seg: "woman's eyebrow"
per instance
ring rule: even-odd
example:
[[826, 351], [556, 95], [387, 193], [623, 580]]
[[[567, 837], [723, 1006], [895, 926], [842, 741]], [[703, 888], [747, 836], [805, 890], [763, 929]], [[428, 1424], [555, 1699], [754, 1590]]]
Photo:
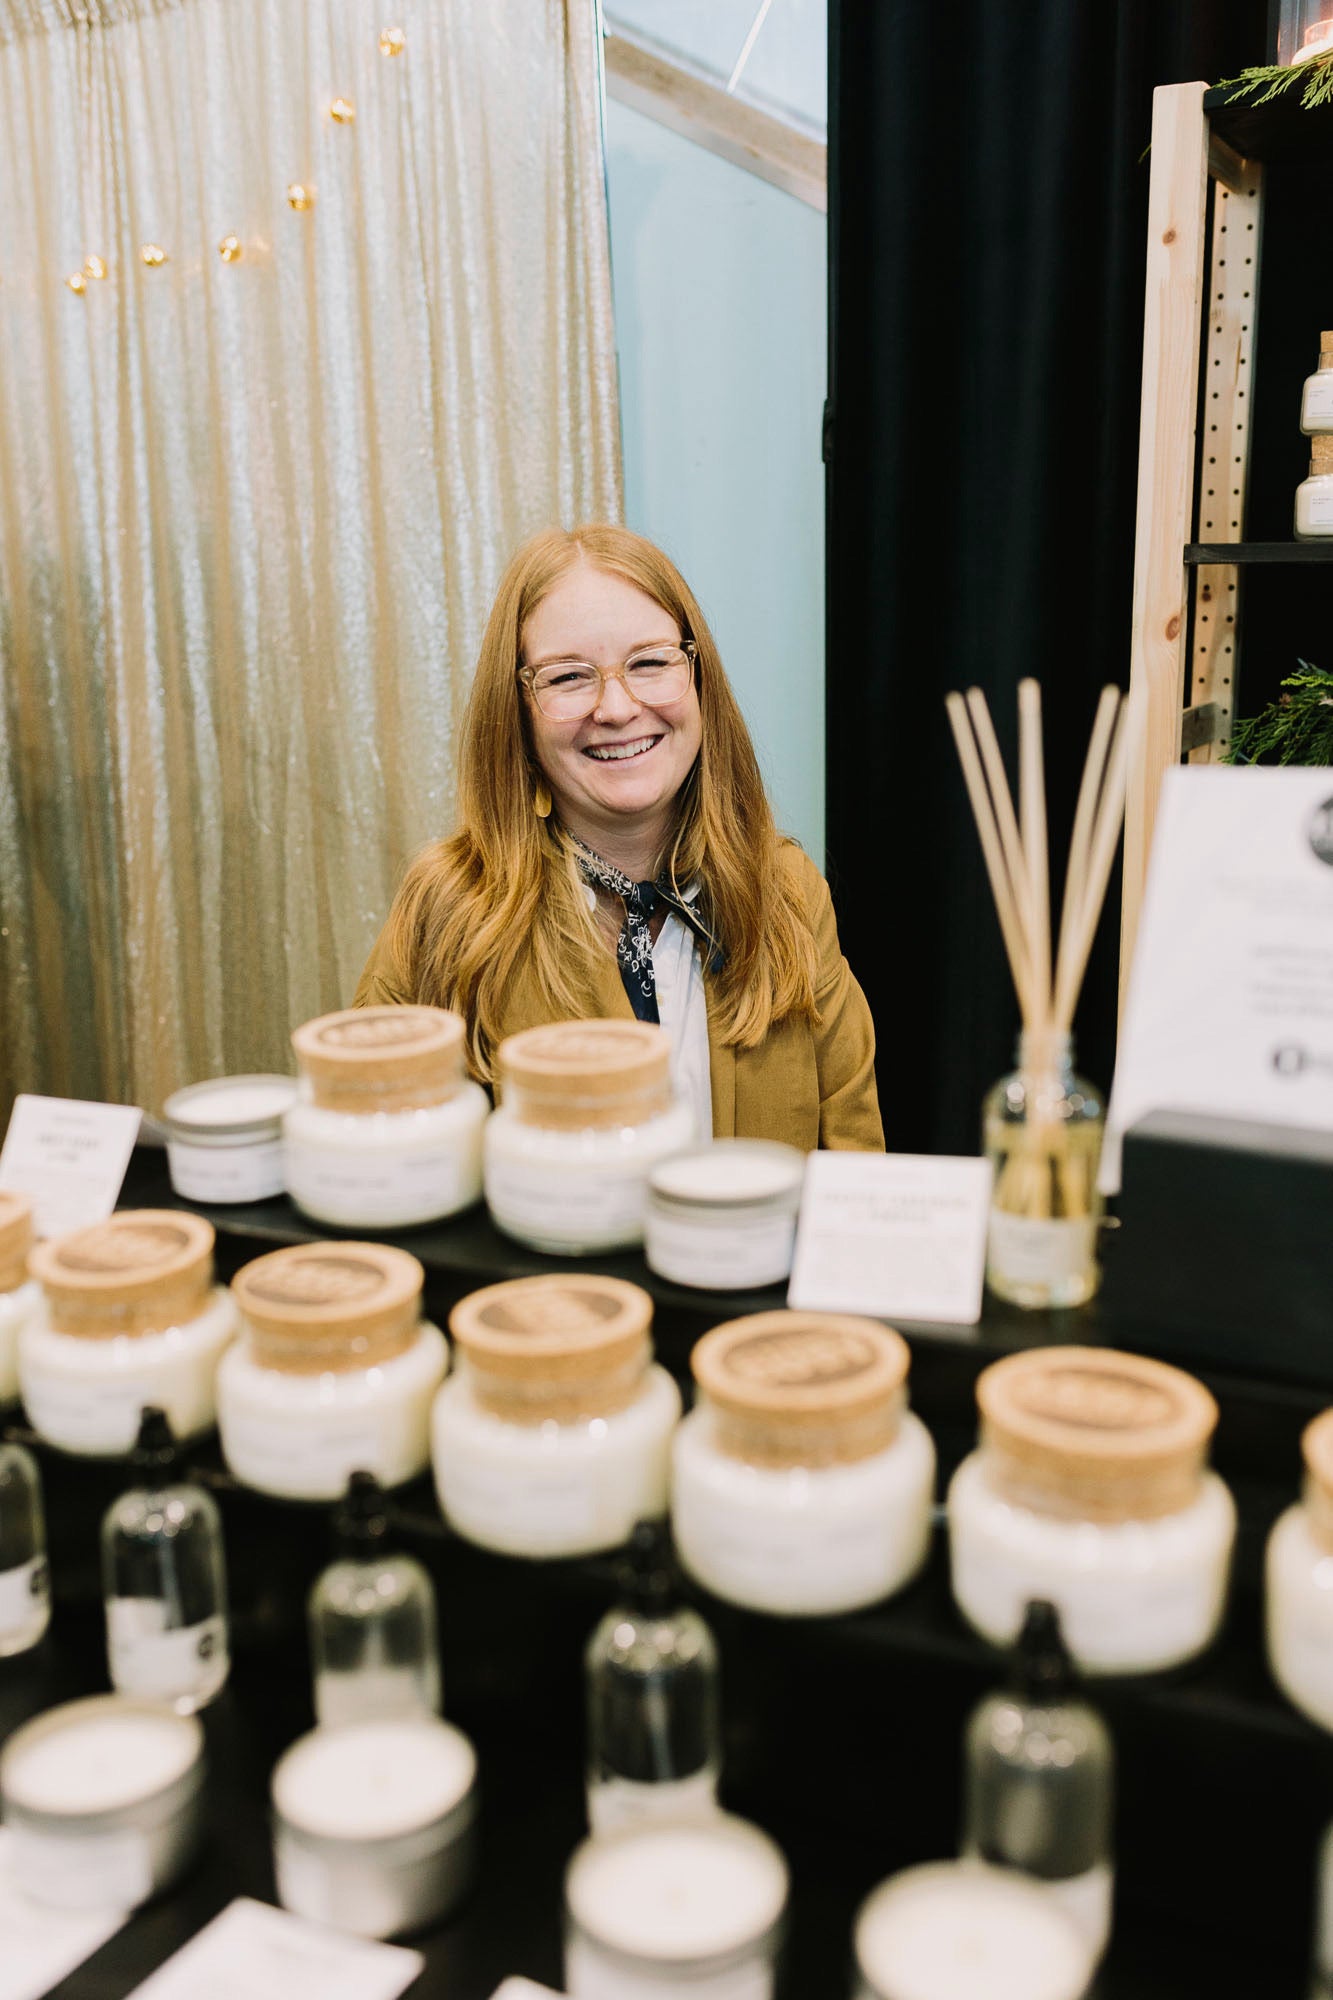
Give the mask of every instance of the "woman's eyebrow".
[[[529, 659], [525, 664], [534, 669], [547, 665], [567, 663], [576, 660], [584, 664], [595, 664], [585, 659], [584, 655], [567, 651], [536, 659]], [[681, 642], [678, 637], [663, 636], [637, 641], [623, 657], [629, 659], [639, 652], [657, 646], [679, 646]]]

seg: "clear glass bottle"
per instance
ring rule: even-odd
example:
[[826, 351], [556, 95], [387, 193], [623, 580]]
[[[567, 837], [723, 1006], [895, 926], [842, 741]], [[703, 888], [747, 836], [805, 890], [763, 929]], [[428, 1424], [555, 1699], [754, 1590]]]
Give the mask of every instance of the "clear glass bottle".
[[1027, 1308], [1079, 1305], [1093, 1295], [1101, 1278], [1095, 1250], [1103, 1200], [1096, 1186], [1106, 1110], [1097, 1088], [1074, 1073], [1072, 1036], [1024, 1031], [1018, 1039], [1016, 1070], [996, 1083], [983, 1105], [983, 1145], [994, 1170], [987, 1257], [986, 1282], [995, 1294]]
[[1310, 476], [1296, 489], [1294, 528], [1297, 539], [1320, 539], [1333, 536], [1333, 435], [1316, 435], [1311, 438]]
[[316, 1580], [307, 1604], [316, 1718], [321, 1725], [341, 1726], [349, 1723], [440, 1712], [442, 1697], [434, 1587], [424, 1567], [410, 1556], [389, 1553], [390, 1524], [386, 1496], [372, 1473], [354, 1471], [332, 1522], [340, 1557]]
[[38, 1644], [50, 1621], [50, 1591], [40, 1474], [35, 1457], [25, 1448], [16, 1444], [0, 1444], [0, 1658], [22, 1652]]
[[637, 1524], [620, 1571], [621, 1601], [607, 1612], [590, 1638], [584, 1658], [587, 1707], [587, 1790], [589, 1821], [593, 1834], [604, 1834], [646, 1819], [690, 1819], [714, 1815], [720, 1764], [720, 1715], [717, 1647], [707, 1623], [684, 1602], [665, 1522], [653, 1520]]
[[193, 1713], [220, 1693], [230, 1668], [223, 1530], [215, 1501], [200, 1485], [174, 1477], [179, 1467], [179, 1448], [163, 1409], [145, 1407], [131, 1462], [143, 1475], [143, 1483], [120, 1496], [107, 1511], [102, 1524], [102, 1564], [110, 1679], [120, 1693], [169, 1703], [180, 1713]]
[[1046, 1886], [1077, 1922], [1095, 1950], [1104, 1950], [1110, 1928], [1113, 1877], [1112, 1844], [1114, 1753], [1109, 1733], [1099, 1714], [1079, 1697], [1056, 1609], [1050, 1602], [1030, 1601], [1016, 1650], [1010, 1689], [983, 1699], [970, 1718], [965, 1735], [963, 1856], [1022, 1871]]

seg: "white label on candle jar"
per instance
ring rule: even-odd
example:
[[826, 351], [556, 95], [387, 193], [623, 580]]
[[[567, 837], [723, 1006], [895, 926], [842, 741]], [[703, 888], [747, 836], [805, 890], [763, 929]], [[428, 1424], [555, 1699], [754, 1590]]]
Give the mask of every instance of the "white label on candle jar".
[[280, 1138], [230, 1146], [198, 1146], [177, 1140], [168, 1141], [167, 1150], [171, 1181], [177, 1193], [190, 1200], [205, 1202], [246, 1202], [266, 1199], [280, 1194], [285, 1188], [284, 1153]]
[[705, 1224], [650, 1209], [646, 1224], [646, 1257], [651, 1269], [675, 1282], [704, 1288], [723, 1289], [765, 1285], [782, 1281], [790, 1272], [796, 1225], [795, 1217], [759, 1218], [720, 1227], [711, 1217]]
[[1086, 1272], [1095, 1258], [1096, 1222], [1092, 1217], [1046, 1219], [1023, 1217], [992, 1207], [989, 1226], [988, 1267], [1011, 1283], [1056, 1284], [1074, 1280]]
[[1318, 486], [1312, 486], [1306, 495], [1305, 508], [1308, 527], [1312, 529], [1333, 529], [1333, 479], [1319, 481]]
[[652, 1783], [621, 1778], [606, 1778], [588, 1785], [588, 1809], [590, 1828], [595, 1834], [604, 1835], [655, 1819], [699, 1819], [717, 1811], [716, 1775], [706, 1769], [681, 1780]]
[[294, 1486], [298, 1492], [310, 1481], [334, 1485], [339, 1491], [352, 1471], [362, 1469], [378, 1472], [387, 1453], [378, 1428], [365, 1413], [340, 1418], [318, 1412], [318, 1422], [303, 1423], [279, 1416], [259, 1416], [249, 1406], [232, 1417], [237, 1454], [243, 1457], [246, 1479], [281, 1492]]
[[450, 1513], [462, 1524], [484, 1524], [492, 1533], [561, 1543], [593, 1534], [597, 1525], [599, 1495], [591, 1475], [593, 1468], [583, 1458], [558, 1471], [526, 1467], [512, 1458], [486, 1464], [457, 1451], [449, 1458], [445, 1483]]
[[[98, 1906], [119, 1910], [130, 1909], [147, 1900], [153, 1890], [152, 1854], [148, 1836], [130, 1829], [92, 1835], [36, 1832], [26, 1825], [15, 1825], [14, 1873], [22, 1884], [39, 1884], [41, 1899], [59, 1905], [66, 1903], [81, 1907]], [[61, 1893], [68, 1883], [69, 1894]]]
[[775, 1513], [762, 1520], [751, 1514], [736, 1528], [719, 1508], [710, 1511], [707, 1533], [711, 1558], [731, 1589], [748, 1590], [767, 1599], [784, 1588], [797, 1565], [802, 1576], [825, 1571], [835, 1577], [850, 1569], [854, 1576], [868, 1568], [874, 1572], [884, 1565], [885, 1552], [898, 1538], [878, 1516], [859, 1519], [845, 1511], [828, 1517], [808, 1512]]
[[429, 1150], [397, 1153], [362, 1151], [347, 1154], [321, 1150], [306, 1140], [289, 1145], [288, 1174], [293, 1193], [303, 1203], [358, 1210], [373, 1218], [380, 1208], [390, 1210], [390, 1220], [399, 1207], [426, 1205], [441, 1211], [464, 1207], [472, 1197], [471, 1154], [454, 1138], [451, 1143]]
[[494, 1146], [487, 1158], [486, 1198], [501, 1225], [543, 1236], [554, 1229], [559, 1235], [578, 1235], [581, 1211], [599, 1240], [640, 1228], [643, 1215], [647, 1161], [636, 1174], [629, 1160], [612, 1167], [595, 1167], [571, 1160], [567, 1167], [545, 1159], [527, 1162], [502, 1154]]
[[1333, 427], [1333, 368], [1320, 371], [1306, 382], [1304, 391], [1301, 418], [1301, 429], [1307, 432]]
[[[565, 1963], [566, 1985], [572, 2000], [676, 2000], [684, 1989], [680, 1968], [669, 1964], [631, 1968], [623, 1958], [609, 1956], [593, 1940], [574, 1934], [567, 1941]], [[766, 1955], [726, 1968], [710, 1976], [688, 1975], [689, 2000], [772, 2000], [773, 1979], [771, 1966]]]
[[30, 1369], [23, 1391], [24, 1406], [36, 1432], [59, 1440], [62, 1448], [77, 1450], [85, 1447], [94, 1454], [130, 1449], [137, 1434], [143, 1404], [154, 1400], [151, 1385], [141, 1378], [120, 1379], [102, 1375], [90, 1382], [49, 1372], [35, 1379]]
[[214, 1680], [228, 1649], [225, 1619], [216, 1615], [187, 1627], [167, 1628], [167, 1606], [160, 1599], [122, 1598], [108, 1599], [107, 1610], [110, 1673], [113, 1684], [120, 1693], [151, 1699], [167, 1699], [190, 1694]]
[[45, 1556], [37, 1556], [25, 1564], [0, 1572], [0, 1635], [20, 1630], [31, 1623], [37, 1607], [49, 1601], [49, 1568]]

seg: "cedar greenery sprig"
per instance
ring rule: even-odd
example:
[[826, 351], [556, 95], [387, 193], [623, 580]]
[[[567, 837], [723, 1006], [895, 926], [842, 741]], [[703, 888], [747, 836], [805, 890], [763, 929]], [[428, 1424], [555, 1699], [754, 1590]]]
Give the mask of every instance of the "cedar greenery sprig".
[[1283, 693], [1257, 716], [1235, 724], [1226, 762], [1252, 765], [1266, 760], [1280, 765], [1333, 766], [1333, 675], [1302, 659], [1299, 671], [1282, 680]]
[[1225, 80], [1217, 87], [1230, 91], [1238, 100], [1262, 92], [1256, 99], [1257, 104], [1262, 105], [1287, 92], [1298, 79], [1304, 83], [1301, 99], [1301, 109], [1314, 109], [1333, 102], [1333, 48], [1326, 52], [1295, 65], [1248, 66], [1237, 78]]

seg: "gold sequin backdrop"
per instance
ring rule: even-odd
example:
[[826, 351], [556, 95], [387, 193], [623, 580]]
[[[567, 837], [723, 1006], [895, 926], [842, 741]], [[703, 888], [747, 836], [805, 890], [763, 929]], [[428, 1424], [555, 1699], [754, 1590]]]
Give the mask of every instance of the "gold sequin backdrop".
[[594, 0], [0, 0], [0, 1119], [14, 1088], [160, 1103], [176, 1084], [215, 1073], [289, 1066], [289, 1027], [347, 1000], [408, 853], [450, 825], [454, 735], [491, 591], [518, 540], [551, 521], [620, 514], [620, 471]]

